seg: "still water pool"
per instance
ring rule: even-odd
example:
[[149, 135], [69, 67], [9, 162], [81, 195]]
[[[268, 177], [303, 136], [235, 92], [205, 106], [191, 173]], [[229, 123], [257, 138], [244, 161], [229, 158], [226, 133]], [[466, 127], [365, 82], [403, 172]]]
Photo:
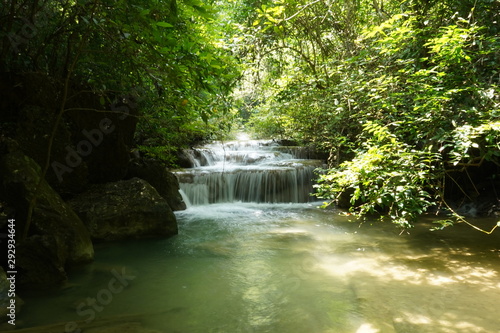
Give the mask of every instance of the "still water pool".
[[[18, 318], [24, 327], [61, 323], [99, 322], [111, 317], [115, 322], [138, 321], [145, 332], [216, 333], [333, 333], [448, 332], [452, 333], [500, 332], [500, 238], [496, 235], [483, 235], [464, 225], [459, 225], [440, 232], [429, 232], [430, 221], [423, 219], [411, 233], [399, 235], [398, 230], [389, 224], [354, 224], [334, 210], [320, 210], [315, 203], [285, 204], [226, 203], [192, 207], [177, 214], [180, 234], [169, 239], [134, 241], [96, 245], [96, 260], [92, 264], [71, 271], [69, 285], [56, 294], [25, 296], [26, 305]], [[495, 224], [495, 220], [483, 220], [476, 223]], [[127, 277], [123, 281], [116, 278], [123, 274]]]

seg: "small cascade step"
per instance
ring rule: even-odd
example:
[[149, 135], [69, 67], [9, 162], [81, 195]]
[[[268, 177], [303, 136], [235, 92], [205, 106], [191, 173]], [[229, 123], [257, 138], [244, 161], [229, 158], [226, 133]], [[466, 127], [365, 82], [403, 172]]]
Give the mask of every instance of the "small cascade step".
[[323, 161], [315, 160], [296, 159], [289, 151], [285, 150], [269, 141], [239, 141], [241, 142], [215, 143], [198, 149], [192, 155], [194, 168], [186, 169], [176, 172], [182, 193], [188, 205], [203, 205], [215, 203], [235, 202], [278, 203], [296, 203], [307, 202], [313, 199], [310, 194], [313, 190], [313, 185], [315, 177], [314, 170], [322, 165]]

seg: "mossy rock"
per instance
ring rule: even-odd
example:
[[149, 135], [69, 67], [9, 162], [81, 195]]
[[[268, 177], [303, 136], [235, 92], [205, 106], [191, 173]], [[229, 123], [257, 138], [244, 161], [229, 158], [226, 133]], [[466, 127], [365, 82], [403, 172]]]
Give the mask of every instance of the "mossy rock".
[[60, 273], [61, 268], [69, 264], [89, 262], [93, 259], [94, 253], [92, 242], [88, 231], [83, 223], [68, 204], [63, 201], [59, 194], [54, 191], [45, 180], [40, 181], [41, 173], [39, 165], [20, 151], [16, 151], [3, 156], [0, 162], [1, 181], [0, 188], [3, 197], [15, 210], [16, 235], [19, 240], [25, 231], [29, 207], [33, 200], [34, 206], [31, 221], [27, 235], [27, 239], [20, 242], [18, 248], [21, 253], [26, 247], [25, 255], [19, 254], [15, 263], [22, 268], [27, 286], [30, 282], [41, 280], [35, 276], [40, 272], [34, 268], [38, 265], [40, 260], [56, 267], [53, 271], [57, 274], [53, 276], [53, 280], [59, 282], [64, 280], [64, 273]]
[[166, 200], [146, 181], [138, 178], [91, 186], [89, 190], [69, 201], [70, 204], [84, 222], [91, 234], [92, 238], [97, 241], [104, 241], [158, 237], [163, 237], [177, 234], [177, 225], [176, 218]]

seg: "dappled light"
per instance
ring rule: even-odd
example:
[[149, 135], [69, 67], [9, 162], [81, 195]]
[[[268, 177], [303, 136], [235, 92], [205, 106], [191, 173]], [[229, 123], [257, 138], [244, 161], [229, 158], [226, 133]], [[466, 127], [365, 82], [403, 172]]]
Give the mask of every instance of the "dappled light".
[[[452, 249], [448, 246], [429, 246], [422, 234], [415, 237], [410, 234], [403, 238], [410, 239], [409, 245], [404, 239], [393, 249], [383, 245], [376, 251], [362, 251], [362, 247], [345, 257], [333, 253], [329, 255], [317, 253], [315, 257], [317, 267], [332, 276], [351, 284], [356, 290], [356, 296], [362, 303], [363, 313], [370, 324], [381, 332], [498, 332], [499, 323], [491, 320], [497, 317], [497, 305], [500, 299], [500, 274], [499, 257], [494, 250], [483, 245], [478, 238], [475, 248]], [[379, 240], [376, 235], [370, 241]], [[462, 228], [462, 232], [467, 232], [467, 228]], [[496, 239], [488, 241], [493, 244]], [[392, 331], [386, 327], [393, 327]]]

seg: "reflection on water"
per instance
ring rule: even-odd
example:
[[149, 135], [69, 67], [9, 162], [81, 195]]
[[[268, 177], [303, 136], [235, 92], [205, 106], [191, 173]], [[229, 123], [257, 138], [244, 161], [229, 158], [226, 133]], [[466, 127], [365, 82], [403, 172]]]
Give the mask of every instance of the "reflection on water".
[[89, 318], [77, 314], [78, 305], [100, 295], [102, 300], [114, 270], [120, 272], [125, 267], [127, 273], [136, 277], [122, 292], [113, 294], [111, 301], [96, 312], [94, 321], [121, 316], [123, 323], [131, 318], [154, 332], [204, 333], [209, 332], [331, 333], [410, 332], [500, 332], [498, 309], [500, 302], [500, 288], [499, 237], [482, 235], [460, 225], [441, 232], [430, 232], [426, 220], [409, 235], [398, 236], [398, 232], [392, 225], [360, 226], [333, 212], [321, 210], [309, 204], [216, 204], [194, 207], [178, 214], [180, 235], [164, 240], [151, 240], [99, 245], [96, 249], [96, 262], [72, 272], [69, 286], [54, 296], [24, 297], [28, 304], [19, 315], [25, 326], [81, 320]]

